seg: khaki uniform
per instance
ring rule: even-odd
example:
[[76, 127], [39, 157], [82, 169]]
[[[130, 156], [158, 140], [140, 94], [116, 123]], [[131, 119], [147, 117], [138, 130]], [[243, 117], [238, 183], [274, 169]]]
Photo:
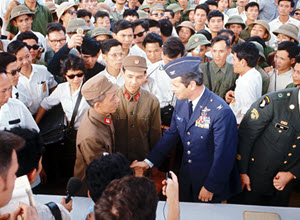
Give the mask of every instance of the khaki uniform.
[[[219, 96], [224, 99], [225, 99], [225, 94], [230, 90], [234, 90], [235, 86], [235, 82], [239, 75], [234, 73], [233, 70], [233, 65], [226, 62], [224, 66], [221, 68], [218, 67], [213, 60], [209, 62], [209, 68], [211, 77], [212, 91]], [[210, 89], [209, 84], [209, 82], [207, 74], [208, 70], [207, 69], [207, 63], [205, 63], [200, 65], [201, 70], [203, 71], [204, 79], [204, 85], [209, 89]]]
[[114, 138], [114, 127], [110, 117], [105, 117], [96, 112], [91, 106], [85, 114], [82, 120], [78, 130], [76, 144], [76, 159], [74, 169], [74, 176], [84, 181], [85, 179], [85, 172], [88, 165], [95, 159], [100, 158], [103, 153], [106, 152], [110, 153], [114, 152], [115, 141]]
[[120, 100], [119, 107], [115, 113], [112, 116], [115, 127], [116, 148], [116, 152], [119, 152], [123, 154], [131, 161], [138, 160], [142, 160], [147, 157], [149, 153], [154, 147], [156, 143], [160, 140], [161, 136], [160, 103], [156, 97], [146, 90], [140, 89], [138, 93], [133, 95], [130, 95], [123, 85], [116, 93]]

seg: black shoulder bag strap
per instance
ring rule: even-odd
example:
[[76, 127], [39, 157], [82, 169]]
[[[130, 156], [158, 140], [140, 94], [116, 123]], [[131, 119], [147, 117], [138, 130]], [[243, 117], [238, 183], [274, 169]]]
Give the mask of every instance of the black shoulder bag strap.
[[77, 100], [75, 106], [74, 111], [73, 109], [72, 117], [70, 123], [70, 129], [73, 129], [74, 125], [75, 118], [77, 114], [78, 110], [82, 97], [81, 90], [81, 86], [80, 88]]
[[211, 77], [209, 66], [209, 62], [207, 62], [207, 73], [209, 84], [209, 88], [212, 92], [212, 88]]
[[56, 220], [62, 220], [61, 213], [59, 208], [56, 203], [52, 202], [48, 202], [50, 203], [45, 204], [50, 210], [55, 219]]

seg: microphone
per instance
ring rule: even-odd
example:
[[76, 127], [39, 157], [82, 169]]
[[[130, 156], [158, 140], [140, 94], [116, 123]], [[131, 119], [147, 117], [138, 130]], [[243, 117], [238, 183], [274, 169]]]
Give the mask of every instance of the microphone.
[[83, 184], [81, 180], [80, 179], [75, 177], [71, 177], [68, 182], [67, 185], [66, 190], [67, 188], [67, 192], [66, 203], [68, 203], [71, 199], [71, 197], [75, 195], [78, 191], [80, 191], [81, 188]]

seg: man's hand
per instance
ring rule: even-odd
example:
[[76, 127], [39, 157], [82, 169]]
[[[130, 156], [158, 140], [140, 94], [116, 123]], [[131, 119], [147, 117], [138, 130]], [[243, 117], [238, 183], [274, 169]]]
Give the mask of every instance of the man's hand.
[[36, 208], [27, 205], [21, 202], [20, 201], [18, 209], [12, 213], [11, 218], [13, 220], [18, 220], [18, 216], [21, 215], [23, 218], [23, 220], [38, 220], [40, 219], [38, 214]]
[[63, 205], [70, 213], [72, 210], [72, 199], [67, 203], [66, 204], [66, 200], [64, 196], [61, 201], [61, 205]]
[[234, 91], [231, 90], [227, 92], [225, 96], [225, 101], [228, 103], [230, 103], [234, 101], [234, 95], [235, 97]]
[[250, 180], [249, 176], [246, 174], [240, 174], [241, 183], [242, 191], [246, 185], [246, 189], [249, 191], [251, 191]]
[[130, 166], [130, 167], [134, 169], [135, 173], [136, 178], [137, 177], [140, 177], [144, 175], [145, 169], [146, 171], [149, 167], [149, 165], [144, 161], [140, 161], [139, 163], [136, 159], [135, 162], [134, 160]]
[[7, 214], [0, 215], [0, 220], [9, 220], [10, 218], [10, 214], [9, 213], [5, 213]]
[[71, 38], [67, 44], [67, 46], [69, 49], [76, 48], [78, 46], [80, 47], [82, 45], [84, 34], [74, 34]]
[[208, 191], [209, 190], [206, 190], [204, 186], [203, 186], [200, 191], [198, 198], [200, 200], [203, 202], [208, 202], [212, 200], [214, 194], [213, 193]]
[[273, 182], [274, 187], [278, 190], [281, 191], [285, 188], [286, 184], [290, 182], [294, 177], [294, 175], [288, 171], [289, 172], [278, 172], [276, 176], [274, 177]]

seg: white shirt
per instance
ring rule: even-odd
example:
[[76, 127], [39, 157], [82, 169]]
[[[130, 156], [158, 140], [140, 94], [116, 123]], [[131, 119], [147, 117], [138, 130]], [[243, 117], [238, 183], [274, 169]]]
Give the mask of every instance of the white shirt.
[[[10, 129], [17, 126], [21, 126], [21, 127], [30, 129], [34, 129], [38, 132], [40, 131], [37, 125], [28, 109], [26, 107], [20, 100], [9, 98], [8, 102], [2, 106], [1, 105], [0, 112], [0, 129], [2, 130], [6, 129]], [[15, 120], [15, 123], [11, 123], [14, 122]]]
[[143, 56], [146, 60], [147, 65], [148, 67], [152, 64], [150, 60], [148, 59], [145, 51], [140, 48], [136, 43], [135, 45], [131, 47], [135, 50], [136, 50], [143, 55]]
[[240, 15], [238, 9], [239, 8], [233, 8], [229, 9], [226, 13], [226, 15], [230, 17], [234, 15], [238, 15], [241, 16], [244, 22], [247, 20], [247, 17], [245, 13], [245, 9]]
[[238, 76], [240, 77], [236, 80], [236, 87], [234, 92], [235, 94], [235, 98], [233, 102], [229, 104], [231, 108], [236, 117], [237, 123], [238, 124], [240, 124], [244, 114], [245, 114], [252, 104], [254, 102], [259, 98], [261, 97], [262, 93], [262, 79], [260, 73], [254, 68], [252, 68], [242, 76]]
[[26, 90], [27, 94], [31, 97], [32, 101], [32, 105], [28, 107], [30, 111], [33, 115], [34, 114], [36, 113], [40, 105], [40, 104], [45, 97], [49, 96], [49, 89], [50, 89], [54, 88], [57, 84], [57, 83], [54, 79], [53, 75], [49, 72], [45, 66], [41, 65], [32, 64], [32, 72], [29, 79], [25, 76], [20, 73], [19, 82], [19, 84], [22, 84]]
[[[151, 92], [157, 97], [160, 103], [160, 108], [162, 108], [168, 105], [169, 104], [173, 104], [171, 105], [175, 106], [176, 98], [172, 91], [171, 90], [172, 82], [171, 84], [171, 79], [163, 69], [164, 64], [162, 59], [161, 60], [149, 66], [147, 72], [147, 76], [148, 80], [149, 78], [153, 79], [153, 84], [154, 82], [153, 88]], [[172, 103], [172, 99], [173, 97], [173, 101]]]
[[26, 93], [26, 91], [24, 87], [22, 87], [24, 86], [20, 84], [18, 85], [16, 86], [18, 87], [12, 86], [12, 97], [13, 99], [17, 99], [21, 101], [26, 107], [28, 107], [32, 104], [32, 100], [31, 99]]
[[[278, 91], [286, 88], [287, 85], [293, 82], [292, 76], [293, 68], [290, 69], [290, 70], [286, 72], [279, 75], [278, 74], [276, 71], [276, 91]], [[268, 89], [268, 93], [270, 92], [274, 92], [275, 90], [275, 73], [273, 69], [269, 74], [270, 80], [269, 88]]]
[[[36, 203], [36, 206], [38, 214], [40, 218], [40, 219], [47, 220], [55, 220], [55, 218], [52, 213], [50, 209], [44, 204], [40, 203]], [[62, 220], [72, 220], [70, 212], [62, 205], [58, 203], [56, 203], [59, 209], [61, 214]]]
[[[51, 95], [43, 99], [41, 103], [41, 107], [47, 110], [51, 109], [52, 107], [61, 103], [63, 109], [68, 121], [71, 121], [72, 116], [76, 103], [79, 93], [80, 89], [79, 89], [71, 95], [70, 86], [68, 82], [64, 82], [64, 83], [59, 84], [55, 90], [51, 93]], [[74, 128], [77, 130], [84, 114], [89, 108], [89, 106], [84, 97], [82, 97], [74, 123]]]
[[116, 78], [108, 73], [107, 70], [107, 68], [104, 68], [106, 69], [97, 74], [104, 75], [105, 75], [108, 80], [113, 83], [119, 85], [117, 86], [122, 86], [125, 82], [120, 72], [119, 75], [116, 77], [118, 78]]

